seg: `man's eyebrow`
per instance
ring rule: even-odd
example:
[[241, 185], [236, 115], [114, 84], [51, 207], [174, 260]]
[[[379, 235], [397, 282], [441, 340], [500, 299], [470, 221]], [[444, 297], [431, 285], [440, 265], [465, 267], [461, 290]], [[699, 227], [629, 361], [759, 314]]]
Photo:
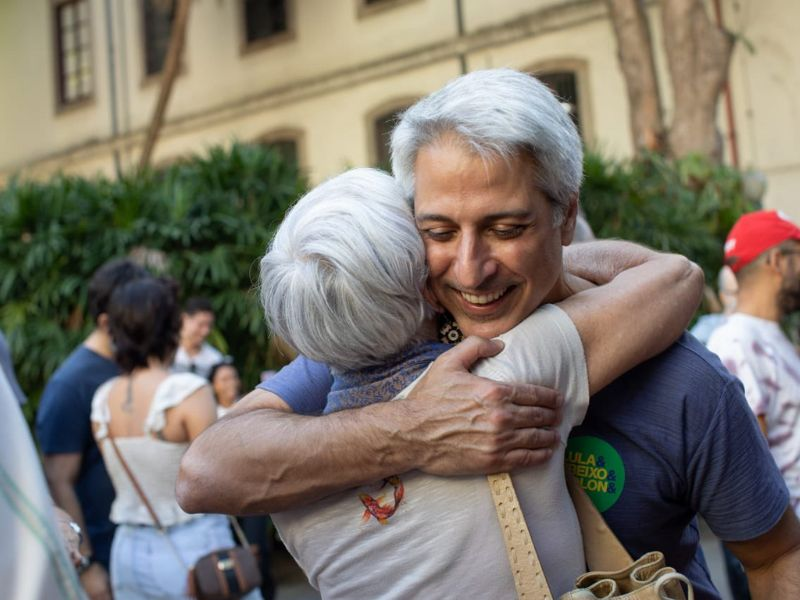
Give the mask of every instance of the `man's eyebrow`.
[[[533, 218], [534, 214], [531, 210], [520, 209], [487, 214], [480, 220], [483, 222], [491, 222], [504, 219], [520, 219]], [[452, 218], [444, 215], [433, 213], [419, 213], [415, 215], [415, 220], [418, 222], [432, 221], [439, 222], [454, 222]]]
[[414, 215], [417, 222], [426, 221], [449, 222], [453, 220], [446, 216], [434, 213], [419, 213]]

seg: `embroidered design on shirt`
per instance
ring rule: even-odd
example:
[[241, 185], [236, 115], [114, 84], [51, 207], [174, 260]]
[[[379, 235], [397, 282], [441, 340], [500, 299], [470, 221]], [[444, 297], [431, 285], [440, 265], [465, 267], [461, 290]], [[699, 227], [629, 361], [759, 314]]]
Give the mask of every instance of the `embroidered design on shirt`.
[[404, 496], [404, 487], [402, 482], [398, 476], [394, 476], [384, 479], [380, 489], [384, 489], [388, 483], [393, 487], [393, 504], [384, 504], [385, 494], [375, 498], [365, 493], [359, 493], [358, 496], [365, 508], [362, 518], [362, 522], [368, 522], [371, 515], [382, 525], [386, 525], [389, 518], [393, 516]]

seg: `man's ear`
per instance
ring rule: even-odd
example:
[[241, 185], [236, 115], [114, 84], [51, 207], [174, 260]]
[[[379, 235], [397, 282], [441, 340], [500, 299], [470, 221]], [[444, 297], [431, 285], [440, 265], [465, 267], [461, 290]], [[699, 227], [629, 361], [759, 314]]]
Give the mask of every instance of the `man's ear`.
[[788, 257], [785, 255], [780, 247], [776, 247], [769, 250], [769, 254], [767, 258], [767, 263], [782, 279], [785, 275], [785, 271]]
[[433, 308], [435, 312], [439, 313], [444, 312], [444, 309], [438, 301], [435, 295], [430, 287], [430, 281], [431, 280], [427, 279], [423, 287], [422, 292], [424, 298]]
[[578, 196], [577, 194], [570, 199], [568, 204], [564, 213], [564, 219], [561, 225], [561, 242], [564, 247], [572, 243], [575, 231], [578, 208]]

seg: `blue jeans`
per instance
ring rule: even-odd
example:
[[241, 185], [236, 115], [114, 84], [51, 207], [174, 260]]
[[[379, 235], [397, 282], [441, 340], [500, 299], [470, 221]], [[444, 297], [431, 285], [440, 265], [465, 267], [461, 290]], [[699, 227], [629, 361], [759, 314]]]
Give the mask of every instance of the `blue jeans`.
[[[167, 533], [173, 545], [154, 527], [122, 524], [117, 527], [111, 550], [111, 581], [115, 600], [168, 599], [188, 599], [187, 590], [188, 573], [186, 565], [192, 565], [202, 556], [214, 550], [233, 546], [233, 540], [226, 518], [220, 515], [204, 515], [188, 522], [168, 528]], [[256, 589], [246, 596], [246, 600], [261, 600], [260, 591]], [[182, 561], [176, 555], [175, 548], [180, 554]]]

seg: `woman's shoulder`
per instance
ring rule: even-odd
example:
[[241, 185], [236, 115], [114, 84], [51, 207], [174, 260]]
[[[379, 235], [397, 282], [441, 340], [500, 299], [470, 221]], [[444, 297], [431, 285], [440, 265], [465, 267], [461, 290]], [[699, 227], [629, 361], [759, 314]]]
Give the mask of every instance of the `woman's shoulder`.
[[179, 403], [199, 389], [209, 384], [207, 379], [193, 373], [172, 373], [165, 378], [159, 385], [156, 391], [155, 398], [155, 403], [169, 403], [172, 405]]
[[159, 385], [155, 393], [144, 428], [147, 433], [160, 432], [166, 424], [166, 411], [177, 406], [186, 399], [199, 390], [208, 385], [207, 380], [195, 374], [189, 373], [175, 373], [167, 376]]
[[91, 421], [100, 422], [107, 422], [109, 418], [107, 407], [108, 399], [112, 386], [118, 381], [119, 377], [114, 377], [101, 384], [96, 390], [92, 399], [90, 417]]

